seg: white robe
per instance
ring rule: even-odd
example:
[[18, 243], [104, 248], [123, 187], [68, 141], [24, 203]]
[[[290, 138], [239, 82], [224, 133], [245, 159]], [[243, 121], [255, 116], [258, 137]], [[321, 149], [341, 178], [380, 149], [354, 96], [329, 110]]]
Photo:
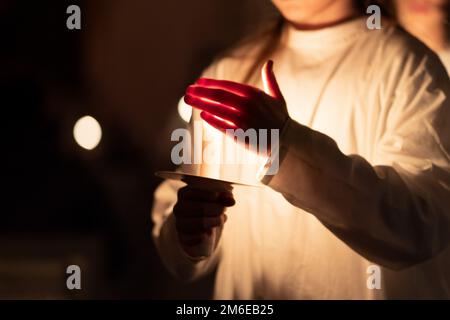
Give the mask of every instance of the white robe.
[[[165, 181], [156, 191], [152, 216], [154, 224], [153, 235], [162, 259], [172, 273], [186, 279], [194, 279], [218, 267], [214, 297], [220, 299], [360, 299], [406, 298], [450, 298], [450, 250], [446, 249], [450, 238], [450, 127], [449, 80], [437, 56], [416, 40], [395, 27], [386, 27], [381, 30], [367, 30], [363, 19], [357, 19], [337, 26], [316, 31], [299, 31], [289, 27], [285, 29], [279, 49], [273, 56], [275, 73], [286, 100], [291, 119], [280, 135], [280, 171], [274, 176], [265, 176], [262, 181], [268, 186], [260, 188], [235, 188], [234, 193], [237, 204], [227, 211], [228, 218], [219, 244], [212, 257], [199, 261], [190, 260], [180, 248], [171, 212], [180, 183]], [[217, 61], [203, 73], [206, 77], [240, 81], [246, 68], [254, 57], [253, 46], [246, 46]], [[257, 169], [222, 166], [219, 173], [221, 178], [247, 181], [255, 178]], [[375, 289], [367, 284], [371, 265], [381, 266], [381, 289]], [[193, 119], [198, 119], [198, 112], [194, 112]], [[186, 166], [182, 170], [197, 170]]]

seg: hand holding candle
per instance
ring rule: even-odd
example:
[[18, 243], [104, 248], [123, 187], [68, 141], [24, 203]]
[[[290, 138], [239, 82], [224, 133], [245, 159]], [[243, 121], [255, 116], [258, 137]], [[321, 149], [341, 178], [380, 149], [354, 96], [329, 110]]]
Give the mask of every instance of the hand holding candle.
[[189, 185], [178, 190], [178, 199], [173, 211], [175, 218], [175, 223], [181, 247], [190, 256], [194, 258], [198, 258], [210, 256], [214, 250], [220, 236], [213, 231], [223, 226], [227, 218], [225, 214], [226, 207], [234, 206], [235, 202], [231, 191], [220, 191], [201, 189]]
[[278, 86], [273, 70], [273, 62], [269, 61], [262, 67], [262, 79], [264, 87], [264, 91], [248, 85], [230, 81], [201, 78], [193, 85], [189, 86], [186, 91], [185, 102], [195, 108], [202, 110], [201, 115], [202, 119], [217, 129], [224, 132], [228, 129], [241, 129], [246, 130], [251, 128], [256, 129], [277, 129], [281, 130], [289, 117], [285, 101]]

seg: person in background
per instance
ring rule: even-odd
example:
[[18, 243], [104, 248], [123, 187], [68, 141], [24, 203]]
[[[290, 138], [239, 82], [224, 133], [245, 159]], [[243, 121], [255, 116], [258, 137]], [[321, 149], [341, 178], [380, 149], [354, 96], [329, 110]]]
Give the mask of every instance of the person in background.
[[406, 30], [425, 43], [426, 45], [437, 53], [448, 71], [450, 70], [450, 38], [448, 21], [450, 13], [450, 2], [447, 0], [395, 0], [395, 8], [399, 22]]
[[[263, 174], [260, 180], [266, 186], [259, 188], [235, 188], [232, 193], [207, 191], [166, 180], [156, 191], [153, 212], [153, 237], [163, 262], [172, 273], [186, 280], [194, 280], [217, 268], [214, 297], [218, 299], [376, 299], [399, 298], [450, 298], [450, 161], [450, 83], [443, 66], [436, 55], [418, 40], [384, 19], [382, 30], [368, 30], [365, 12], [370, 2], [351, 0], [272, 0], [282, 15], [270, 30], [231, 50], [216, 60], [196, 83], [188, 87], [184, 100], [195, 109], [190, 123], [203, 120], [221, 132], [229, 128], [278, 129], [280, 133], [279, 148], [279, 169], [275, 175]], [[219, 165], [219, 178], [238, 181], [256, 178], [259, 167], [241, 169]], [[211, 255], [200, 255], [195, 249], [208, 241], [215, 228], [222, 228], [221, 238]], [[179, 170], [194, 172], [187, 164]]]

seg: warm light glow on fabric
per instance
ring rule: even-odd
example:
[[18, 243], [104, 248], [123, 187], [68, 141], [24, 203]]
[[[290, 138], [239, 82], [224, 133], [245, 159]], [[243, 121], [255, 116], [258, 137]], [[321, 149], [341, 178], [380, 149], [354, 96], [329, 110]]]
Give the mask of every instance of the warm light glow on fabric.
[[81, 118], [75, 123], [73, 131], [74, 138], [78, 145], [85, 149], [90, 150], [94, 149], [98, 145], [100, 141], [102, 136], [102, 132], [101, 127], [97, 120], [90, 116], [86, 116]]

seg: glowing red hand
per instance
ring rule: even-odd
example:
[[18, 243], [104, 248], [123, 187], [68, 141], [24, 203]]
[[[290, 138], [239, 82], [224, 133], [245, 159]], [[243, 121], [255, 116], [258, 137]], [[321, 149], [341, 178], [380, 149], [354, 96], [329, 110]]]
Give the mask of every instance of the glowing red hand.
[[230, 81], [201, 78], [193, 85], [189, 86], [186, 91], [185, 102], [195, 108], [202, 110], [201, 115], [202, 119], [214, 127], [222, 131], [240, 128], [245, 130], [250, 128], [257, 129], [277, 129], [281, 130], [289, 116], [287, 110], [285, 102], [276, 80], [273, 70], [273, 62], [269, 61], [262, 67], [262, 79], [264, 91], [248, 85]]

